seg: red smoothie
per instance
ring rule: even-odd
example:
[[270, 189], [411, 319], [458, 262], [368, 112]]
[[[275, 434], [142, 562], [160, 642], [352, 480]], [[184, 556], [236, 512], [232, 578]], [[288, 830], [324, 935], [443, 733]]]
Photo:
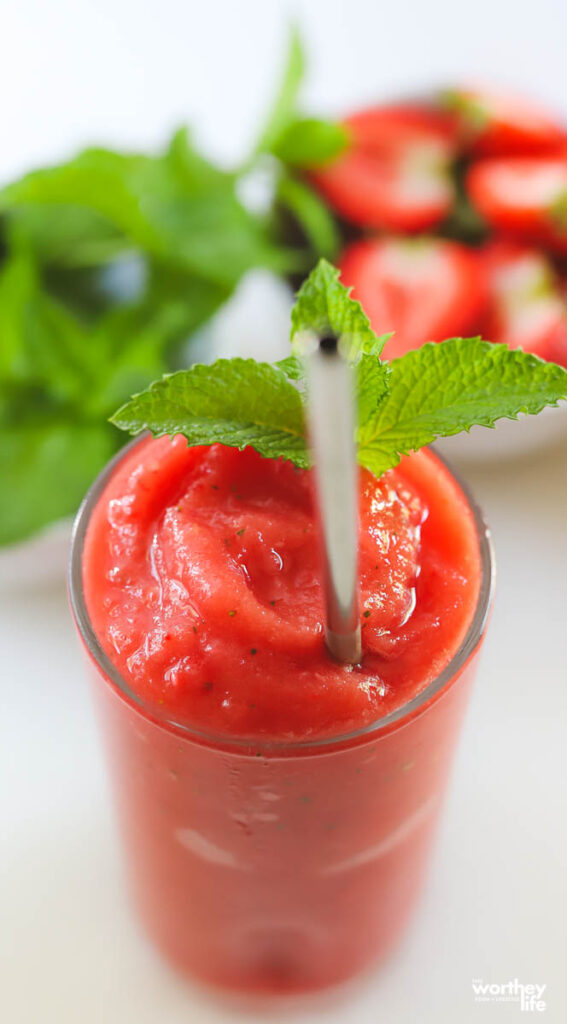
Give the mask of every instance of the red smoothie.
[[323, 641], [323, 606], [310, 474], [287, 463], [220, 446], [191, 449], [182, 437], [138, 442], [98, 486], [82, 514], [75, 541], [73, 589], [84, 587], [84, 597], [72, 594], [79, 627], [94, 659], [136, 900], [148, 929], [173, 962], [203, 981], [248, 990], [291, 990], [320, 987], [346, 978], [388, 951], [402, 928], [417, 894], [488, 605], [490, 566], [481, 524], [456, 480], [430, 451], [417, 452], [378, 481], [363, 469], [360, 475], [360, 560], [363, 660], [354, 668], [330, 660]]

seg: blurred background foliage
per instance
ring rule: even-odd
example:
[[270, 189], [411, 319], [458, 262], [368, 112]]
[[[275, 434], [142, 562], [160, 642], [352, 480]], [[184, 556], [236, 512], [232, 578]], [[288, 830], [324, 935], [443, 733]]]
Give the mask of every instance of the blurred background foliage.
[[[51, 521], [72, 514], [94, 476], [125, 439], [106, 419], [124, 400], [162, 374], [191, 360], [190, 337], [224, 305], [248, 270], [266, 268], [278, 275], [303, 275], [320, 255], [333, 256], [338, 242], [333, 218], [312, 188], [299, 175], [303, 166], [333, 157], [344, 144], [344, 131], [337, 125], [298, 116], [296, 105], [305, 63], [296, 31], [291, 36], [282, 82], [253, 154], [236, 171], [222, 169], [202, 156], [185, 127], [176, 132], [162, 154], [130, 154], [92, 147], [62, 165], [32, 172], [0, 191], [0, 474], [3, 482], [0, 506], [0, 545], [21, 540]], [[259, 211], [241, 197], [258, 174], [269, 179], [269, 199]]]

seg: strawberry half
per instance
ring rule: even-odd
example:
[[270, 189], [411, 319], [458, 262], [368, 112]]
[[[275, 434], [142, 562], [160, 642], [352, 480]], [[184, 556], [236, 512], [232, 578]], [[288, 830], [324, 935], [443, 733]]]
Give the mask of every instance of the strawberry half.
[[455, 154], [455, 127], [451, 117], [424, 107], [400, 105], [372, 109], [360, 112], [346, 119], [344, 124], [350, 137], [350, 147], [331, 164], [311, 174], [312, 181], [333, 208], [345, 219], [363, 227], [378, 228], [392, 231], [413, 232], [429, 229], [440, 222], [450, 209], [455, 194], [450, 174], [451, 163]]
[[353, 295], [362, 303], [375, 331], [379, 333], [395, 331], [394, 337], [386, 344], [385, 351], [388, 358], [394, 358], [431, 340], [439, 341], [449, 337], [467, 334], [474, 329], [485, 300], [484, 274], [476, 251], [449, 240], [430, 238], [410, 239], [380, 238], [356, 243], [347, 248], [339, 262], [342, 283], [353, 288]]
[[550, 158], [512, 157], [481, 160], [469, 169], [466, 181], [469, 196], [474, 206], [492, 227], [523, 238], [538, 240], [560, 251], [567, 251], [567, 155], [562, 157]]
[[489, 294], [487, 310], [482, 333], [490, 341], [506, 343], [510, 348], [520, 348], [546, 359], [567, 364], [567, 305], [561, 294], [559, 283], [547, 256], [537, 249], [511, 243], [495, 242], [486, 247], [481, 257], [484, 261]]
[[457, 88], [446, 92], [441, 98], [442, 104], [455, 115], [465, 147], [475, 154], [491, 156], [515, 155], [552, 154], [565, 146], [566, 131], [555, 119], [537, 105], [519, 96], [482, 88]]

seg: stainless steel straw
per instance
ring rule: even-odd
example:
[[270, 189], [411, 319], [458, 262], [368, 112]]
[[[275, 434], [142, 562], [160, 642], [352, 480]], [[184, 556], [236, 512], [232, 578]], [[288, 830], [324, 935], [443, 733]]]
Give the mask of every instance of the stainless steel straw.
[[342, 354], [336, 337], [330, 335], [312, 340], [305, 353], [308, 373], [308, 428], [315, 473], [317, 509], [321, 538], [326, 614], [325, 630], [327, 647], [332, 656], [341, 662], [355, 664], [361, 659], [361, 637], [358, 571], [358, 488], [355, 443], [355, 401], [351, 367]]

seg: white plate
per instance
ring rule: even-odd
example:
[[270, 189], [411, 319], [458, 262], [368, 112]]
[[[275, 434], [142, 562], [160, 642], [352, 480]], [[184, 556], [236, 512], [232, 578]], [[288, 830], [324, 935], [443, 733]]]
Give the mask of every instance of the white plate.
[[546, 408], [538, 416], [529, 416], [521, 415], [517, 421], [503, 419], [497, 422], [495, 428], [473, 427], [469, 433], [464, 432], [436, 442], [435, 447], [455, 465], [470, 463], [489, 463], [532, 456], [537, 451], [567, 440], [567, 405], [563, 404], [556, 408]]

